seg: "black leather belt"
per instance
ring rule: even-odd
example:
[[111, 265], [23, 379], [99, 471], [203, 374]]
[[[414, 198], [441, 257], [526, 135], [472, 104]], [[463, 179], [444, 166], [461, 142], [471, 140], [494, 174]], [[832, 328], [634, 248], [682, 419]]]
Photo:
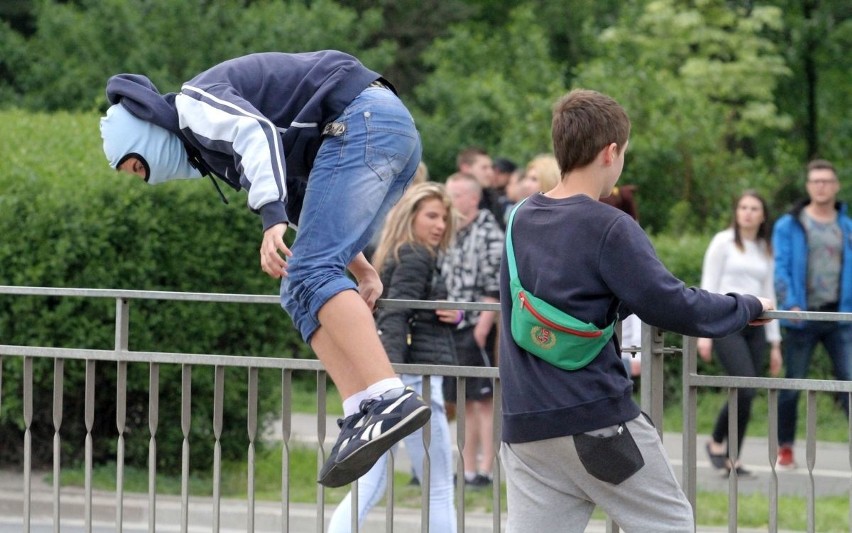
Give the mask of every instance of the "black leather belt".
[[380, 88], [388, 90], [390, 90], [390, 88], [380, 80], [375, 80], [368, 85], [368, 88], [372, 87], [375, 88]]

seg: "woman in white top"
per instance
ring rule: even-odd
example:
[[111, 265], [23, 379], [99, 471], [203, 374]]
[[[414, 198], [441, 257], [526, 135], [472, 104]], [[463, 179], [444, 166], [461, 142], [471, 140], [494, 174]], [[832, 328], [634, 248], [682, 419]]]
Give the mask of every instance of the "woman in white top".
[[[702, 272], [701, 289], [721, 293], [735, 292], [775, 299], [773, 279], [774, 265], [770, 239], [771, 233], [766, 203], [756, 191], [745, 191], [735, 202], [732, 226], [714, 236], [705, 254]], [[727, 374], [733, 376], [757, 377], [764, 369], [767, 341], [770, 345], [770, 373], [775, 377], [781, 369], [781, 337], [777, 320], [762, 326], [750, 326], [735, 334], [719, 339], [702, 338], [698, 340], [698, 353], [704, 361], [709, 362], [714, 351]], [[727, 447], [729, 410], [726, 402], [719, 413], [710, 440], [705, 447], [713, 467], [730, 470], [733, 463], [739, 475], [750, 474], [738, 462], [729, 460]], [[737, 416], [738, 450], [742, 450], [742, 444], [751, 413], [751, 405], [756, 392], [752, 389], [739, 389]]]

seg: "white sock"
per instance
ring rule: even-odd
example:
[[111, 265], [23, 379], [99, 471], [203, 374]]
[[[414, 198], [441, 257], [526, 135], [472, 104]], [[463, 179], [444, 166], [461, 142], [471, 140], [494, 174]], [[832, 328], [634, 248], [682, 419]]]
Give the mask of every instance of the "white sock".
[[362, 390], [345, 399], [343, 402], [343, 406], [344, 418], [348, 417], [358, 412], [359, 412], [361, 402], [368, 399], [367, 390]]
[[400, 389], [404, 388], [404, 385], [399, 377], [393, 377], [384, 379], [369, 386], [365, 391], [369, 399], [375, 399], [380, 397], [384, 393], [392, 389]]

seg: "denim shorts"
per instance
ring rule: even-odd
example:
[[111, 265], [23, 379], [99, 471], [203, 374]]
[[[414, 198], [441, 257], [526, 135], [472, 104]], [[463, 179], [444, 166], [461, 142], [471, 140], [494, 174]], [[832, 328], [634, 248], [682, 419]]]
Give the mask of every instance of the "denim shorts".
[[291, 249], [293, 255], [288, 261], [288, 274], [281, 282], [281, 303], [307, 343], [319, 325], [317, 318], [318, 312], [327, 301], [344, 290], [356, 289], [356, 285], [346, 274], [346, 267], [368, 243], [383, 221], [391, 207], [397, 202], [412, 179], [421, 157], [420, 139], [412, 117], [398, 97], [386, 88], [370, 87], [357, 96], [335, 121], [335, 128], [324, 139], [309, 176], [296, 239]]

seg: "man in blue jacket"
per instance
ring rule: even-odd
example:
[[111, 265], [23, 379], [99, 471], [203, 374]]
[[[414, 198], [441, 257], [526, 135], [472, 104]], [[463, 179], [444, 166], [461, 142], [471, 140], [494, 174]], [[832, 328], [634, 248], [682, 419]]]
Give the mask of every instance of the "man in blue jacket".
[[[321, 472], [319, 482], [327, 486], [342, 486], [362, 476], [389, 447], [427, 422], [432, 411], [413, 390], [405, 388], [393, 370], [377, 334], [371, 311], [383, 290], [379, 277], [361, 252], [410, 181], [420, 161], [421, 145], [413, 120], [389, 83], [349, 55], [335, 50], [295, 54], [259, 53], [233, 59], [215, 66], [186, 82], [179, 93], [161, 94], [147, 76], [120, 73], [107, 82], [107, 98], [112, 105], [100, 122], [104, 150], [111, 167], [137, 175], [151, 185], [171, 180], [214, 176], [237, 190], [246, 189], [249, 209], [260, 214], [264, 228], [259, 261], [264, 272], [281, 280], [281, 302], [306, 342], [312, 346], [344, 398], [344, 419], [340, 420], [341, 433]], [[300, 225], [292, 250], [282, 240], [288, 226]], [[357, 285], [344, 274], [347, 267], [357, 280]]]
[[[840, 185], [834, 166], [829, 161], [815, 160], [808, 164], [806, 187], [809, 198], [801, 202], [776, 222], [772, 240], [775, 259], [775, 283], [779, 309], [796, 311], [851, 312], [852, 307], [852, 220], [846, 214], [846, 206], [836, 201]], [[806, 378], [816, 343], [822, 343], [831, 359], [836, 380], [852, 380], [852, 325], [845, 322], [783, 320], [783, 357], [787, 379]], [[778, 467], [795, 468], [793, 452], [797, 420], [798, 391], [784, 389], [779, 393], [778, 412]], [[849, 395], [841, 394], [841, 404], [848, 414]]]

